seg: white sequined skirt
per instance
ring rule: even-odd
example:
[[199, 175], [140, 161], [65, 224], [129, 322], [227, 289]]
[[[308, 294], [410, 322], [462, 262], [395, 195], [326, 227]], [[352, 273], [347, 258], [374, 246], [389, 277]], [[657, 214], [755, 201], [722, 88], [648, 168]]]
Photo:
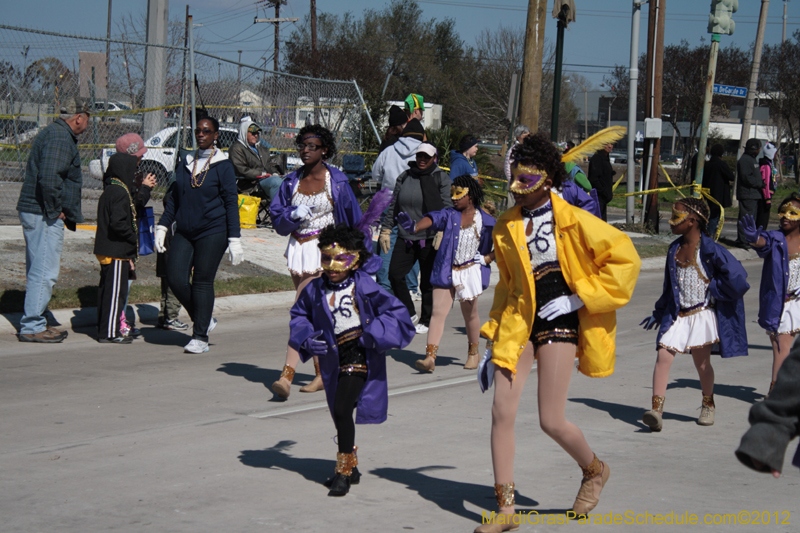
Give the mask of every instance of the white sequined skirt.
[[789, 334], [793, 335], [800, 332], [800, 299], [792, 299], [784, 304], [784, 309], [778, 329], [776, 333], [779, 334]]
[[305, 274], [314, 274], [321, 271], [321, 253], [318, 246], [318, 239], [313, 239], [301, 244], [292, 236], [289, 240], [284, 256], [286, 257], [289, 271], [295, 275], [301, 276]]
[[717, 318], [713, 308], [706, 308], [688, 316], [678, 316], [668, 331], [663, 334], [659, 343], [659, 348], [666, 348], [677, 353], [690, 353], [691, 349], [705, 347], [719, 342], [719, 338]]
[[478, 262], [469, 267], [461, 270], [453, 270], [452, 275], [452, 280], [455, 291], [455, 301], [469, 301], [478, 297], [483, 292], [482, 281], [481, 268]]

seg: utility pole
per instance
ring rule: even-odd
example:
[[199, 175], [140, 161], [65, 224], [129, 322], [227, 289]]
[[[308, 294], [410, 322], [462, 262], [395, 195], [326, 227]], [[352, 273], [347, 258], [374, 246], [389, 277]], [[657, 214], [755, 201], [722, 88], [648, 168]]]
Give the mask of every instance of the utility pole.
[[[759, 74], [765, 28], [769, 3], [769, 0], [762, 0], [756, 39], [746, 102], [745, 113], [742, 123], [742, 127], [739, 148], [737, 154], [737, 160], [741, 157], [744, 151], [745, 144], [749, 137], [755, 97], [757, 89], [757, 82]], [[733, 207], [738, 207], [738, 200], [735, 195], [732, 202]], [[738, 180], [738, 175], [734, 187], [734, 191]]]
[[542, 64], [547, 4], [547, 0], [529, 0], [522, 75], [520, 106], [520, 123], [528, 126], [532, 132], [536, 132], [539, 128], [540, 99], [542, 79]]
[[315, 78], [317, 74], [317, 23], [316, 4], [316, 0], [310, 0], [310, 24], [311, 36], [312, 58], [313, 69], [312, 72]]
[[280, 18], [280, 6], [286, 4], [287, 0], [259, 0], [258, 4], [262, 4], [265, 7], [274, 7], [275, 11], [275, 18], [270, 19], [268, 18], [263, 19], [255, 18], [254, 23], [274, 23], [274, 43], [273, 66], [274, 71], [279, 71], [280, 47], [280, 33], [279, 24], [282, 22], [295, 22], [299, 20], [299, 18]]
[[557, 28], [557, 38], [554, 74], [553, 92], [551, 122], [551, 141], [558, 142], [559, 115], [560, 107], [562, 67], [564, 40], [564, 32], [569, 22], [575, 21], [575, 13], [570, 8], [569, 3], [563, 1], [555, 0], [553, 11], [553, 16], [558, 19]]
[[[112, 0], [108, 0], [107, 28], [106, 57], [106, 82], [105, 80], [106, 93], [104, 111], [108, 111], [108, 81], [110, 77], [110, 42], [111, 36], [112, 14]], [[785, 27], [785, 8], [784, 10], [784, 29]], [[785, 35], [785, 29], [784, 31], [784, 37]]]
[[780, 42], [784, 43], [786, 39], [786, 34], [787, 12], [787, 5], [789, 0], [784, 0], [783, 13], [782, 35], [782, 41]]
[[[665, 22], [665, 6], [666, 0], [651, 0], [649, 9], [648, 32], [647, 91], [646, 115], [652, 119], [661, 119], [662, 111], [663, 55], [663, 49]], [[649, 145], [647, 172], [649, 173], [648, 188], [653, 189], [658, 188], [658, 163], [661, 141], [660, 136], [650, 139]], [[644, 206], [643, 222], [648, 222], [657, 233], [659, 228], [658, 194], [652, 194], [647, 197]]]
[[[642, 1], [634, 0], [633, 4], [630, 59], [629, 76], [629, 100], [628, 105], [627, 156], [626, 193], [635, 193], [635, 147], [637, 112], [637, 100], [639, 72], [638, 67], [638, 50]], [[626, 223], [633, 224], [634, 212], [634, 196], [627, 196], [626, 201]], [[585, 122], [586, 135], [588, 139], [588, 129]]]

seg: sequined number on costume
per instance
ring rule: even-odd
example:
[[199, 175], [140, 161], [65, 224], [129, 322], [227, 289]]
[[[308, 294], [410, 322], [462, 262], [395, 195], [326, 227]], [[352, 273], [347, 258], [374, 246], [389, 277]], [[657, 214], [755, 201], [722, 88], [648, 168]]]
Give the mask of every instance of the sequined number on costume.
[[[532, 242], [535, 246], [538, 252], [543, 254], [550, 250], [551, 243], [551, 239], [548, 239], [548, 236], [553, 236], [553, 221], [549, 221], [543, 223], [537, 228], [532, 240]], [[549, 231], [546, 229], [549, 228]]]

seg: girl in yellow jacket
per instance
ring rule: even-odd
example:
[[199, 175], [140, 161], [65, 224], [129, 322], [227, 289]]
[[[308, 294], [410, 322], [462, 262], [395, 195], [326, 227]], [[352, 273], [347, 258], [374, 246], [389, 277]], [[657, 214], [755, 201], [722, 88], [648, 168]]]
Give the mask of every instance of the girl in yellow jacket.
[[[556, 148], [544, 134], [527, 137], [513, 152], [512, 178], [509, 187], [517, 204], [498, 219], [493, 235], [500, 280], [496, 288], [490, 319], [480, 331], [489, 341], [480, 372], [483, 388], [495, 381], [491, 441], [496, 493], [500, 515], [514, 515], [513, 459], [514, 455], [514, 422], [522, 392], [535, 358], [538, 362], [538, 396], [540, 425], [545, 432], [567, 451], [583, 470], [582, 484], [572, 509], [578, 514], [588, 513], [597, 505], [600, 492], [611, 474], [608, 465], [598, 460], [579, 428], [564, 418], [570, 378], [576, 355], [579, 361], [578, 370], [589, 377], [604, 377], [613, 373], [615, 356], [616, 310], [630, 301], [641, 264], [632, 242], [626, 235], [582, 209], [571, 206], [555, 193], [567, 175]], [[518, 524], [509, 516], [498, 516], [498, 520], [475, 529], [476, 533], [490, 533], [515, 530]]]

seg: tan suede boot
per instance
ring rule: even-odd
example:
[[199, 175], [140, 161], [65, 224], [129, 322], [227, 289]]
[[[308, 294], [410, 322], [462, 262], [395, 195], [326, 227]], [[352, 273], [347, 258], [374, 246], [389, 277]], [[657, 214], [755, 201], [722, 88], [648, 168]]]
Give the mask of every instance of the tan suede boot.
[[709, 396], [703, 395], [703, 398], [701, 406], [701, 413], [697, 421], [697, 425], [710, 426], [714, 424], [715, 414], [715, 403], [714, 403], [713, 394]]
[[289, 397], [290, 393], [290, 387], [295, 373], [295, 369], [287, 365], [285, 365], [279, 379], [273, 383], [271, 388], [276, 395], [285, 399]]
[[[475, 529], [473, 533], [500, 533], [508, 531], [518, 531], [521, 520], [521, 516], [517, 514], [496, 513], [493, 521], [482, 525]], [[515, 503], [515, 485], [513, 482], [504, 484], [494, 484], [498, 509], [513, 507]]]
[[426, 344], [426, 355], [425, 359], [416, 361], [415, 366], [418, 370], [430, 373], [434, 371], [435, 367], [435, 360], [437, 355], [438, 349], [438, 345], [430, 344]]
[[308, 384], [300, 388], [300, 392], [304, 392], [308, 393], [312, 392], [316, 392], [324, 389], [324, 387], [319, 367], [319, 365], [315, 360], [314, 364], [315, 372], [315, 378]]
[[468, 342], [468, 355], [467, 359], [463, 368], [466, 370], [470, 370], [477, 369], [480, 360], [479, 353], [479, 343], [474, 343]]
[[585, 515], [595, 508], [599, 501], [599, 496], [610, 475], [610, 469], [606, 463], [600, 461], [595, 455], [591, 464], [586, 467], [581, 467], [583, 474], [582, 484], [573, 506], [573, 511], [578, 515]]
[[663, 405], [665, 400], [665, 396], [652, 396], [652, 410], [645, 412], [642, 419], [645, 424], [650, 427], [651, 431], [656, 432], [661, 431], [663, 424], [663, 420], [662, 416], [663, 412]]

